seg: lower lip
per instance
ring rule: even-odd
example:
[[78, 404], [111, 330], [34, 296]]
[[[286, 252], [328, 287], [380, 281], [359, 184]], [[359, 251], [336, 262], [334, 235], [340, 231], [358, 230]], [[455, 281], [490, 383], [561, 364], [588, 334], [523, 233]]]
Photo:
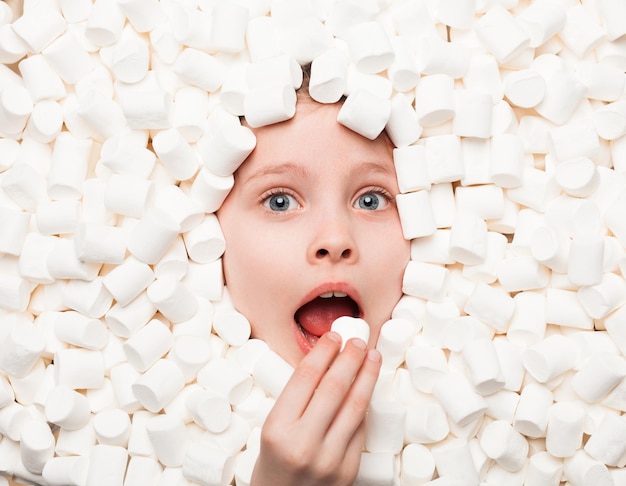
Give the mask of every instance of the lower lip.
[[304, 355], [308, 354], [311, 350], [313, 346], [311, 342], [307, 338], [304, 334], [305, 331], [294, 321], [294, 330], [297, 344]]

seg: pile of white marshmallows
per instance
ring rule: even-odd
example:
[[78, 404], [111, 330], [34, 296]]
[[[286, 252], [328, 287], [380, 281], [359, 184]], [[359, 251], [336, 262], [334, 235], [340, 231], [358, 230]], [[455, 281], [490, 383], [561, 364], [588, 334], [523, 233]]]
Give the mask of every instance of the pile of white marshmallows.
[[233, 172], [256, 145], [253, 133], [239, 122], [242, 114], [253, 128], [293, 117], [302, 64], [312, 62], [310, 96], [324, 104], [348, 95], [338, 121], [369, 139], [386, 129], [397, 148], [393, 154], [401, 192], [396, 201], [412, 257], [404, 275], [403, 296], [378, 340], [385, 364], [367, 418], [367, 438], [357, 485], [617, 486], [626, 484], [626, 137], [626, 2], [615, 0], [26, 0], [20, 15], [0, 2], [0, 327], [0, 486], [11, 476], [34, 484], [56, 486], [247, 485], [258, 452], [260, 427], [293, 369], [262, 342], [250, 338], [250, 323], [227, 302], [220, 264], [225, 242], [214, 213], [233, 185]]

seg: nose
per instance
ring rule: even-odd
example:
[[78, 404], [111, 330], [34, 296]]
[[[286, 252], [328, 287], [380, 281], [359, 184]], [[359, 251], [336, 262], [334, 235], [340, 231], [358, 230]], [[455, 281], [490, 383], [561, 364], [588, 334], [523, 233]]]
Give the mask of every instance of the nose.
[[358, 258], [358, 248], [352, 227], [348, 218], [342, 217], [338, 215], [320, 219], [313, 229], [311, 241], [308, 251], [308, 258], [311, 263], [331, 262], [336, 263], [342, 262], [349, 263], [355, 262]]

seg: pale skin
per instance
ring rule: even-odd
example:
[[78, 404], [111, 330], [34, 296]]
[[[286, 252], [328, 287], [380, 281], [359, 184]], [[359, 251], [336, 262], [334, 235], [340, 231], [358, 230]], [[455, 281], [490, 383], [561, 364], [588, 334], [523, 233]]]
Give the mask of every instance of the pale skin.
[[[261, 449], [252, 479], [253, 486], [350, 485], [356, 478], [364, 443], [364, 419], [381, 366], [381, 356], [374, 348], [381, 328], [401, 296], [402, 275], [410, 256], [410, 243], [403, 238], [394, 198], [398, 191], [392, 155], [392, 145], [384, 135], [371, 142], [336, 122], [339, 105], [321, 105], [305, 99], [299, 101], [295, 117], [290, 121], [255, 129], [257, 147], [235, 174], [235, 186], [217, 214], [227, 243], [224, 265], [227, 287], [235, 307], [251, 321], [253, 337], [261, 339], [296, 368], [294, 373], [266, 420], [261, 435]], [[367, 321], [370, 327], [369, 343], [353, 338], [340, 353], [341, 337], [330, 330], [330, 321], [308, 325], [299, 322], [300, 310], [308, 303], [332, 292], [339, 299], [351, 300], [354, 315]]]

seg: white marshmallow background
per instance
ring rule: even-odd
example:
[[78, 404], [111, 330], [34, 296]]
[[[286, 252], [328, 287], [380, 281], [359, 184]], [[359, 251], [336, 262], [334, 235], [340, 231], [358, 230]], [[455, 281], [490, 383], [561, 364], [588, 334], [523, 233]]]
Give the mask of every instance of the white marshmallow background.
[[371, 139], [386, 128], [397, 149], [394, 154], [401, 192], [397, 203], [406, 237], [413, 240], [401, 300], [378, 340], [385, 361], [367, 420], [367, 438], [357, 485], [626, 486], [626, 252], [626, 2], [615, 0], [25, 0], [23, 13], [0, 2], [0, 322], [0, 486], [11, 478], [37, 485], [247, 485], [257, 453], [261, 425], [292, 369], [261, 341], [249, 340], [250, 324], [228, 304], [220, 271], [224, 240], [214, 214], [232, 186], [232, 173], [254, 147], [254, 137], [237, 119], [244, 114], [252, 127], [281, 121], [293, 116], [301, 64], [313, 61], [310, 95], [322, 103], [348, 95], [339, 122]]

